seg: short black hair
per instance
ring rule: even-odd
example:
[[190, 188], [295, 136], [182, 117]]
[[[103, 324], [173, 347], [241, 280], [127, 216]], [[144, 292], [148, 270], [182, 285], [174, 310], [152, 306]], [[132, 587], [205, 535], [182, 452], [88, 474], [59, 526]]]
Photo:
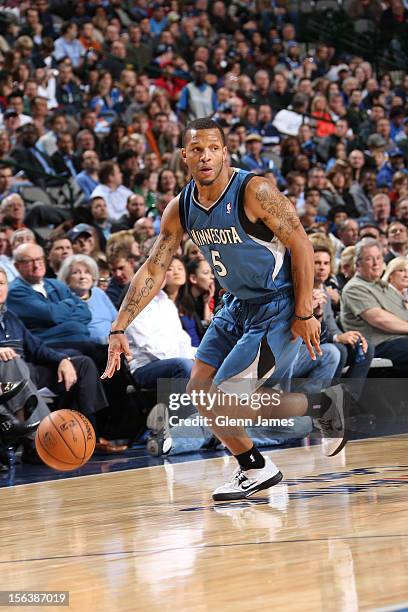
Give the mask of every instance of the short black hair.
[[321, 195], [321, 191], [319, 188], [315, 187], [309, 187], [305, 189], [304, 194], [304, 198], [306, 199], [309, 194], [309, 193], [314, 192], [318, 192], [320, 196]]
[[183, 133], [182, 143], [184, 148], [186, 144], [186, 138], [189, 131], [194, 130], [202, 130], [217, 129], [220, 133], [223, 146], [226, 146], [226, 141], [224, 132], [221, 126], [215, 121], [209, 117], [204, 117], [206, 118], [201, 118], [191, 121], [186, 127]]

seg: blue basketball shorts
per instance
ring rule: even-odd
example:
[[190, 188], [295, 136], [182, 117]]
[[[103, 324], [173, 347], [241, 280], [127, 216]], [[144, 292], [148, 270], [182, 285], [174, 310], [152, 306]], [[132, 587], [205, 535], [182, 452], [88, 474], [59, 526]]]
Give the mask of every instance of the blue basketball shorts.
[[296, 357], [302, 341], [299, 337], [293, 342], [290, 329], [294, 313], [294, 300], [292, 290], [283, 290], [266, 304], [256, 304], [241, 300], [229, 294], [224, 295], [224, 306], [214, 317], [196, 353], [196, 358], [213, 367], [217, 370], [213, 383], [225, 393], [250, 394], [267, 382], [269, 387], [278, 384], [287, 374]]

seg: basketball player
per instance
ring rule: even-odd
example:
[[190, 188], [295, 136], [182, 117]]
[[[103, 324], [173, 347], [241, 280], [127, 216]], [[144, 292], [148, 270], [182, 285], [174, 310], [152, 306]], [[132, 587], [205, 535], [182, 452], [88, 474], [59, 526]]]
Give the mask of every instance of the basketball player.
[[[120, 367], [120, 353], [130, 354], [124, 330], [159, 292], [172, 257], [186, 232], [200, 248], [226, 292], [223, 308], [214, 318], [198, 349], [187, 391], [221, 394], [236, 394], [240, 397], [258, 390], [269, 379], [279, 381], [288, 370], [303, 339], [312, 360], [322, 354], [319, 346], [320, 324], [313, 316], [312, 295], [314, 272], [313, 249], [291, 203], [266, 179], [228, 166], [224, 133], [218, 124], [209, 118], [192, 121], [185, 129], [182, 156], [193, 178], [168, 205], [162, 218], [159, 236], [146, 263], [139, 269], [132, 281], [110, 335], [108, 364], [102, 377], [111, 377]], [[245, 498], [260, 490], [271, 487], [282, 479], [282, 474], [269, 458], [262, 455], [247, 435], [244, 428], [217, 425], [219, 419], [212, 419], [212, 430], [236, 458], [239, 465], [229, 482], [215, 490], [212, 499], [220, 501]], [[255, 417], [283, 418], [289, 416], [311, 415], [326, 441], [325, 448], [329, 456], [336, 454], [345, 445], [343, 389], [339, 386], [308, 397], [302, 394], [282, 394], [279, 405], [262, 406]], [[233, 413], [255, 421], [253, 409], [238, 399]], [[228, 415], [232, 403], [220, 401], [212, 410], [215, 415]], [[208, 417], [208, 405], [203, 401], [197, 407], [202, 416]]]

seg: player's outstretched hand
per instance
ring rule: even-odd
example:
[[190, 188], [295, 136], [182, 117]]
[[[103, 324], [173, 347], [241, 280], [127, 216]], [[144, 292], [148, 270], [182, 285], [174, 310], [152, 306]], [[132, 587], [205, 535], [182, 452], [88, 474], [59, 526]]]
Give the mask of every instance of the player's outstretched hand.
[[291, 327], [292, 336], [294, 340], [299, 337], [301, 337], [305, 344], [312, 360], [316, 360], [316, 354], [321, 356], [322, 352], [320, 346], [320, 336], [321, 326], [319, 321], [314, 317], [305, 321], [296, 319], [292, 322]]
[[116, 334], [110, 336], [109, 340], [108, 355], [108, 361], [104, 372], [101, 377], [101, 379], [110, 378], [121, 368], [121, 354], [123, 353], [128, 360], [132, 357], [127, 338], [125, 334]]

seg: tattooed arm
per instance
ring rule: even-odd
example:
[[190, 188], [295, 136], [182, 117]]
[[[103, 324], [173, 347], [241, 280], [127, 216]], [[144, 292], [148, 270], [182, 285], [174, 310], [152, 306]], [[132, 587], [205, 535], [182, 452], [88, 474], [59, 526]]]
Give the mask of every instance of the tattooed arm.
[[[301, 224], [295, 209], [290, 201], [265, 179], [255, 177], [248, 184], [246, 188], [244, 205], [246, 214], [249, 220], [253, 222], [260, 220], [266, 225], [291, 253], [292, 278], [295, 297], [295, 314], [301, 317], [309, 316], [313, 312], [312, 303], [312, 295], [314, 280], [314, 267], [313, 248]], [[294, 336], [301, 336], [307, 345], [310, 354], [313, 360], [315, 356], [312, 346], [321, 354], [319, 343], [320, 325], [314, 318], [307, 321], [294, 320], [292, 324], [292, 332]]]
[[[117, 317], [112, 326], [112, 330], [125, 330], [134, 319], [151, 301], [158, 293], [163, 283], [168, 266], [182, 239], [183, 229], [180, 222], [178, 196], [168, 204], [161, 220], [161, 232], [153, 247], [148, 259], [137, 272], [133, 278], [120, 309]], [[131, 357], [126, 336], [122, 334], [110, 335], [109, 341], [108, 362], [102, 378], [111, 377], [120, 367], [120, 356], [123, 352], [127, 357]]]

